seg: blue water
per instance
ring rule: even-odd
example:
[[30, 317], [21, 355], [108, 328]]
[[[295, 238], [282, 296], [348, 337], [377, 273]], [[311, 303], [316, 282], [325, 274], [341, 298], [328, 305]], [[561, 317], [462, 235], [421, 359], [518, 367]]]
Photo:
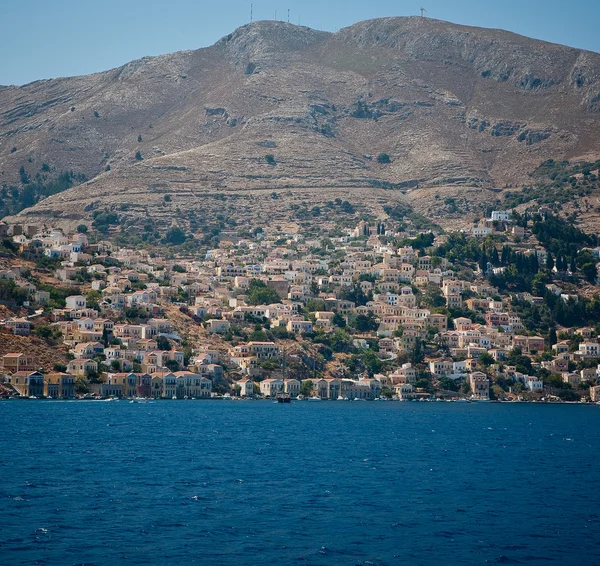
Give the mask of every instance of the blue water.
[[5, 565], [64, 565], [312, 564], [316, 565], [475, 564], [600, 564], [599, 474], [600, 470], [600, 407], [564, 405], [414, 403], [300, 402], [285, 405], [268, 402], [168, 401], [145, 404], [88, 402], [0, 401], [0, 564]]

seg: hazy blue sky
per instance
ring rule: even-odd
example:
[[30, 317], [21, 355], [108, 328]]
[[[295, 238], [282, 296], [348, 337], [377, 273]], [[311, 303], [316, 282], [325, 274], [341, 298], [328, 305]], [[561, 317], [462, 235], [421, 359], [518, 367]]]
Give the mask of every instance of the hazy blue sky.
[[[207, 46], [250, 20], [250, 1], [156, 0], [0, 0], [0, 84], [23, 84], [37, 79], [90, 73], [109, 69], [146, 55], [154, 55]], [[600, 0], [433, 0], [290, 0], [253, 0], [255, 20], [270, 19], [287, 19], [287, 9], [291, 10], [291, 22], [329, 31], [333, 31], [365, 19], [388, 16], [417, 15], [422, 4], [430, 17], [467, 25], [500, 28], [537, 38], [600, 52]]]

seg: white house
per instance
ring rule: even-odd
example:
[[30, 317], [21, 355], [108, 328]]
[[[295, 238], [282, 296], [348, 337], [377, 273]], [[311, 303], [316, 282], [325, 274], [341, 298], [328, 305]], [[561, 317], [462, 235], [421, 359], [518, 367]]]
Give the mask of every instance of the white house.
[[501, 211], [492, 211], [491, 216], [491, 220], [494, 221], [510, 221], [512, 216], [512, 215], [511, 211], [505, 210]]
[[81, 309], [85, 309], [87, 304], [85, 297], [80, 295], [76, 295], [74, 296], [70, 296], [65, 299], [66, 303], [66, 308], [76, 310]]

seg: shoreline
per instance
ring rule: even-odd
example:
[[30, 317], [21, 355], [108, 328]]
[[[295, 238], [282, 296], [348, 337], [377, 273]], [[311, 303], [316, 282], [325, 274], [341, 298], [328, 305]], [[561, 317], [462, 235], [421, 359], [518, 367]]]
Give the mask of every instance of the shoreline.
[[[591, 406], [600, 405], [600, 403], [591, 401], [587, 402], [577, 401], [545, 401], [515, 400], [511, 401], [503, 400], [472, 400], [463, 398], [454, 400], [434, 399], [418, 399], [408, 400], [386, 399], [331, 399], [312, 398], [308, 399], [292, 399], [292, 403], [318, 401], [340, 403], [353, 401], [370, 402], [383, 402], [399, 404], [418, 403], [486, 404], [525, 404], [548, 405], [568, 405]], [[212, 402], [221, 401], [268, 402], [279, 404], [276, 399], [262, 398], [217, 397], [207, 398], [172, 399], [164, 398], [145, 398], [141, 399], [123, 398], [79, 398], [67, 399], [45, 398], [13, 397], [2, 397], [0, 401], [16, 401], [23, 402], [27, 401], [58, 402], [119, 402], [133, 404], [152, 404], [158, 402], [180, 402], [199, 401]]]

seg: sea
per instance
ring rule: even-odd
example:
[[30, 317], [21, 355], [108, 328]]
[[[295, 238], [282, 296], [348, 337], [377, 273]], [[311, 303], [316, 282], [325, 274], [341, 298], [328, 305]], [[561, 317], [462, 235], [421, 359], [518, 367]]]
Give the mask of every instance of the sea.
[[295, 402], [281, 405], [270, 401], [160, 401], [145, 403], [85, 401], [0, 401], [0, 565], [88, 565], [440, 565], [519, 564], [600, 565], [600, 406], [503, 403]]

